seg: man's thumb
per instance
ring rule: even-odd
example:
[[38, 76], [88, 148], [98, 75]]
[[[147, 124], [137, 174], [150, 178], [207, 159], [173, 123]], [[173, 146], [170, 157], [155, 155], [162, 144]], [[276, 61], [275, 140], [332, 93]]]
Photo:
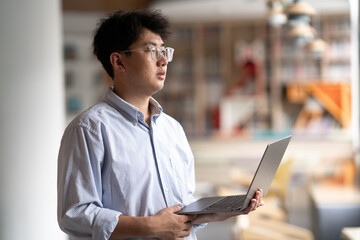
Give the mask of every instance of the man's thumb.
[[171, 207], [174, 213], [175, 212], [180, 211], [182, 208], [182, 204], [179, 204], [175, 205]]

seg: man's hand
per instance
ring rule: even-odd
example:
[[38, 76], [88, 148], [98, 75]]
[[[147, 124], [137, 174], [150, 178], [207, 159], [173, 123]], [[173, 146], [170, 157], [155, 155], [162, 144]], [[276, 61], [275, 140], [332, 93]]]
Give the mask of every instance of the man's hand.
[[181, 205], [178, 205], [166, 208], [160, 211], [156, 215], [149, 217], [143, 217], [119, 216], [117, 225], [110, 237], [110, 239], [137, 238], [141, 237], [146, 238], [157, 238], [161, 240], [177, 240], [182, 239], [190, 235], [190, 231], [193, 224], [199, 224], [207, 222], [222, 221], [234, 216], [242, 214], [247, 214], [252, 211], [253, 211], [258, 207], [263, 205], [262, 196], [262, 190], [258, 190], [253, 198], [249, 207], [242, 211], [225, 213], [204, 214], [198, 215], [180, 215], [176, 213], [181, 210]]
[[175, 206], [169, 207], [162, 210], [152, 217], [153, 223], [153, 228], [155, 237], [164, 240], [182, 239], [185, 237], [189, 236], [192, 225], [191, 220], [196, 216], [186, 215], [179, 215], [175, 213], [182, 209], [180, 204]]
[[197, 216], [193, 215], [194, 216], [180, 215], [175, 213], [182, 209], [180, 204], [175, 206], [169, 207], [159, 211], [156, 215], [148, 217], [144, 217], [120, 216], [116, 227], [110, 237], [110, 239], [138, 238], [157, 238], [161, 240], [177, 240], [182, 239], [190, 235], [190, 230], [192, 226], [191, 220]]
[[245, 209], [241, 211], [228, 212], [218, 213], [204, 214], [200, 214], [196, 216], [192, 216], [196, 219], [192, 220], [192, 224], [200, 224], [208, 222], [222, 221], [234, 216], [246, 214], [250, 213], [250, 212], [255, 210], [259, 207], [264, 205], [264, 203], [262, 199], [262, 195], [263, 191], [261, 189], [256, 192], [254, 197], [251, 201], [250, 205]]

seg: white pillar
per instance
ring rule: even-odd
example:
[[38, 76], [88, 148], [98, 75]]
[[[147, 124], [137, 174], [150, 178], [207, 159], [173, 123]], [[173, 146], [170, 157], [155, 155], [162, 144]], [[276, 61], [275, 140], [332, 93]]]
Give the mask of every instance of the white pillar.
[[359, 77], [360, 79], [359, 70], [359, 20], [359, 4], [358, 0], [349, 0], [350, 5], [351, 27], [351, 46], [352, 50], [351, 61], [351, 92], [352, 100], [351, 98], [352, 110], [352, 139], [355, 152], [360, 152], [360, 134], [359, 103], [360, 98], [359, 95]]
[[0, 0], [0, 239], [9, 239], [13, 240], [24, 239], [28, 240], [57, 239], [64, 239], [65, 235], [59, 229], [56, 218], [56, 182], [57, 154], [65, 120], [62, 51], [61, 0]]

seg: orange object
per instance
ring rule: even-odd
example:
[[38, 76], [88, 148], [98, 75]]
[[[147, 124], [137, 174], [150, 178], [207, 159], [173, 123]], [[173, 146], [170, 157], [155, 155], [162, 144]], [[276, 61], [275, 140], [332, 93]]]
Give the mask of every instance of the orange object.
[[308, 85], [308, 91], [325, 107], [327, 111], [335, 117], [345, 128], [349, 127], [351, 119], [351, 92], [349, 83], [313, 83]]
[[344, 128], [350, 127], [351, 117], [351, 91], [349, 83], [336, 83], [314, 82], [310, 83], [296, 84], [292, 84], [287, 87], [287, 97], [290, 102], [299, 103], [304, 103], [309, 96], [313, 96], [316, 100], [320, 102], [325, 109], [337, 120], [339, 121]]
[[291, 84], [287, 86], [287, 97], [290, 102], [295, 103], [303, 103], [307, 100], [308, 96], [305, 85], [303, 84]]

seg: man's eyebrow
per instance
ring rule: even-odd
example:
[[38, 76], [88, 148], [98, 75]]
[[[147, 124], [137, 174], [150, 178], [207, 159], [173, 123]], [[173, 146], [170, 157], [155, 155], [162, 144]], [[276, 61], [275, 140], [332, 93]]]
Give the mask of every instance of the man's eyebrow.
[[[144, 46], [149, 45], [157, 46], [157, 44], [155, 42], [149, 41], [147, 42], [146, 42], [143, 44]], [[162, 42], [161, 46], [165, 46], [164, 42], [163, 44]]]

